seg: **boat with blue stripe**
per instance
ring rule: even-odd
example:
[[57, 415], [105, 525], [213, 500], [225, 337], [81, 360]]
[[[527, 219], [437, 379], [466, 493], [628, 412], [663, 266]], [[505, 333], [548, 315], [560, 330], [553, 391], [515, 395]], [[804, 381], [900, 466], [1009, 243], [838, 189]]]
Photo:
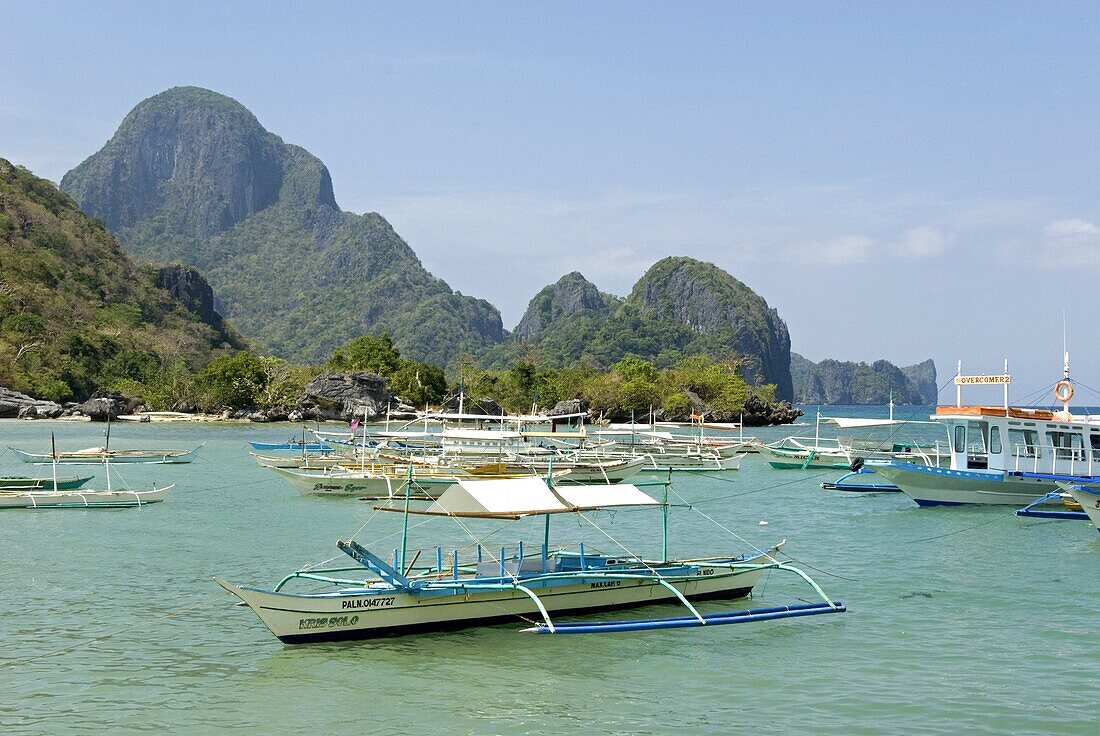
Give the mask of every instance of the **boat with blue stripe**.
[[[721, 625], [844, 612], [844, 604], [830, 599], [804, 571], [780, 558], [782, 544], [738, 555], [722, 555], [675, 560], [668, 558], [668, 484], [661, 503], [633, 485], [556, 486], [548, 479], [532, 477], [502, 480], [457, 480], [425, 508], [413, 509], [408, 492], [402, 505], [376, 506], [375, 510], [403, 513], [402, 544], [385, 559], [351, 539], [337, 543], [356, 565], [301, 569], [286, 576], [271, 590], [239, 585], [215, 578], [216, 582], [247, 605], [281, 642], [292, 644], [365, 638], [470, 627], [509, 621], [524, 621], [526, 633], [603, 633]], [[662, 508], [662, 557], [653, 560], [634, 554], [603, 532], [621, 551], [611, 553], [584, 546], [555, 548], [550, 545], [551, 517], [562, 512], [578, 515], [578, 523], [590, 523], [595, 512], [647, 507]], [[408, 520], [414, 514], [454, 518], [474, 539], [477, 520], [518, 520], [528, 517], [543, 517], [543, 543], [492, 547], [477, 542], [471, 559], [460, 548], [408, 550]], [[808, 583], [820, 601], [762, 608], [702, 613], [694, 604], [699, 601], [744, 599], [767, 573], [795, 575]], [[558, 615], [614, 610], [668, 603], [683, 607], [688, 615], [620, 621], [557, 622]], [[303, 582], [325, 586], [321, 592], [290, 593], [284, 587]]]
[[[1055, 398], [1062, 403], [1062, 410], [1010, 406], [1008, 399], [1009, 376], [1006, 361], [1004, 373], [999, 375], [963, 376], [960, 368], [956, 377], [957, 393], [955, 406], [938, 406], [931, 419], [944, 425], [949, 437], [950, 467], [940, 467], [896, 461], [869, 462], [868, 466], [887, 481], [896, 485], [920, 506], [983, 505], [1006, 505], [1038, 507], [1061, 503], [1056, 493], [1060, 482], [1100, 483], [1100, 417], [1073, 415], [1068, 404], [1075, 392], [1069, 374], [1067, 354], [1063, 380], [1055, 385]], [[1003, 406], [963, 405], [960, 387], [968, 384], [999, 384], [1004, 386]]]

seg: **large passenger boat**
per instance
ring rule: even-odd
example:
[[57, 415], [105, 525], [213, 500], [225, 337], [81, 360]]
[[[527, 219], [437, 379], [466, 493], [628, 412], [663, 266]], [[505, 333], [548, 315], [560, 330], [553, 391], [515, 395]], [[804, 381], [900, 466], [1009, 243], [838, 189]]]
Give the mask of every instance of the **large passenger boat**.
[[[997, 504], [1021, 506], [1057, 489], [1057, 481], [1095, 482], [1100, 474], [1100, 417], [1073, 414], [1068, 405], [1074, 394], [1074, 386], [1069, 377], [1067, 353], [1063, 379], [1054, 386], [1054, 397], [1062, 406], [1061, 410], [1009, 406], [1008, 398], [1009, 374], [993, 376], [962, 376], [956, 375], [957, 397], [956, 406], [939, 406], [931, 419], [945, 425], [950, 439], [950, 467], [939, 467], [894, 461], [867, 463], [878, 473], [922, 506], [970, 504]], [[961, 386], [969, 384], [1004, 384], [1004, 402], [1002, 406], [962, 405]]]

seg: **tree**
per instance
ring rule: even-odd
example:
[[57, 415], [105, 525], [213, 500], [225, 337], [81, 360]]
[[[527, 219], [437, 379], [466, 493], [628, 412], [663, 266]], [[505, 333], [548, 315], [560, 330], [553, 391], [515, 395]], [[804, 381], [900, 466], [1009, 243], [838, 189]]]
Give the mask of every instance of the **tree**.
[[199, 377], [199, 383], [205, 394], [205, 403], [209, 408], [222, 407], [243, 408], [256, 406], [258, 398], [266, 383], [266, 374], [264, 365], [260, 358], [246, 351], [240, 351], [232, 355], [216, 358], [203, 370]]
[[336, 370], [361, 370], [374, 372], [387, 377], [392, 375], [398, 370], [400, 363], [400, 354], [388, 333], [383, 332], [377, 336], [365, 335], [353, 339], [343, 347], [335, 350], [329, 366]]

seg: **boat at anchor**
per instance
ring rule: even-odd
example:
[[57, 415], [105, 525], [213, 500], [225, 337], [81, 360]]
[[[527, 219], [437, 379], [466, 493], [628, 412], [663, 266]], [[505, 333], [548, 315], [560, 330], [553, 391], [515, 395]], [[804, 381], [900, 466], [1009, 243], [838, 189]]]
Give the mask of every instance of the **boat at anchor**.
[[[404, 513], [401, 547], [386, 559], [350, 539], [336, 545], [355, 562], [355, 566], [303, 569], [287, 575], [271, 590], [239, 585], [215, 577], [216, 582], [247, 605], [276, 637], [288, 644], [354, 639], [469, 627], [519, 619], [531, 624], [522, 630], [531, 633], [589, 633], [720, 625], [845, 611], [801, 570], [778, 559], [781, 543], [769, 549], [677, 560], [668, 558], [668, 501], [657, 501], [634, 485], [556, 486], [541, 477], [482, 481], [461, 479], [448, 487], [425, 509], [412, 509], [407, 492], [403, 506], [376, 506], [375, 510]], [[549, 542], [551, 517], [568, 512], [594, 524], [586, 512], [651, 507], [663, 509], [662, 557], [649, 560], [624, 548], [612, 554], [584, 547], [552, 548]], [[462, 559], [459, 549], [408, 550], [409, 514], [455, 518], [466, 531], [478, 520], [518, 520], [531, 516], [544, 518], [542, 546], [519, 544], [491, 549], [477, 543], [472, 558]], [[791, 573], [808, 582], [821, 602], [702, 614], [691, 601], [744, 599], [767, 572]], [[687, 616], [620, 621], [556, 622], [557, 615], [627, 608], [657, 603], [675, 603], [687, 609]], [[292, 593], [282, 590], [289, 584], [303, 580], [326, 587], [320, 592]], [[418, 565], [424, 551], [427, 562]]]
[[[1085, 484], [1100, 482], [1100, 417], [1073, 415], [1068, 404], [1074, 394], [1074, 386], [1069, 377], [1069, 355], [1065, 355], [1063, 379], [1054, 386], [1054, 397], [1063, 407], [1059, 410], [1010, 406], [1008, 398], [1009, 375], [1006, 362], [1004, 374], [989, 376], [962, 376], [961, 363], [955, 379], [957, 392], [955, 406], [938, 406], [931, 419], [945, 426], [951, 441], [949, 467], [922, 466], [896, 460], [887, 462], [867, 462], [877, 474], [897, 486], [920, 506], [962, 505], [967, 504], [1024, 506], [1059, 489], [1058, 482]], [[966, 405], [962, 403], [962, 385], [997, 384], [1005, 386], [1002, 406]], [[1044, 504], [1058, 504], [1056, 495], [1042, 500]]]
[[162, 449], [130, 449], [116, 450], [103, 447], [93, 447], [71, 452], [47, 453], [33, 453], [14, 448], [9, 448], [25, 463], [36, 464], [98, 465], [108, 462], [115, 464], [184, 464], [194, 461], [205, 442], [190, 450]]

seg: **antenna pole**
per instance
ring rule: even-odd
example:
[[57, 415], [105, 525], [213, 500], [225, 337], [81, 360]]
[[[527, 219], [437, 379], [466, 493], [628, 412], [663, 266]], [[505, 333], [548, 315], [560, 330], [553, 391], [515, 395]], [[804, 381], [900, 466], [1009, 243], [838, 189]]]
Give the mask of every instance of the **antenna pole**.
[[[956, 407], [962, 407], [961, 400], [961, 383], [956, 382]], [[958, 360], [957, 367], [956, 378], [961, 377], [962, 373], [962, 361]]]

